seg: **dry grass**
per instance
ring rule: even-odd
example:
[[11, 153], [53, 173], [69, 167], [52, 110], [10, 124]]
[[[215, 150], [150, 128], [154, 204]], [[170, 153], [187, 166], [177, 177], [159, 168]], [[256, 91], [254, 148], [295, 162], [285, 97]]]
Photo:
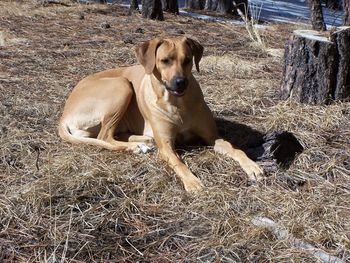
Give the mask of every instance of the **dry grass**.
[[[0, 2], [0, 31], [6, 36], [0, 52], [0, 262], [261, 262], [317, 262], [314, 258], [304, 251], [289, 247], [288, 243], [278, 240], [266, 230], [250, 224], [252, 217], [259, 215], [269, 217], [283, 225], [295, 236], [349, 262], [350, 258], [350, 164], [350, 116], [349, 103], [337, 103], [330, 106], [306, 106], [278, 100], [278, 94], [284, 42], [292, 28], [286, 25], [273, 25], [262, 32], [266, 49], [262, 50], [252, 44], [243, 28], [166, 15], [166, 22], [145, 21], [137, 14], [127, 16], [127, 10], [117, 7], [75, 5], [68, 7], [54, 5], [44, 6], [29, 2]], [[243, 172], [234, 161], [215, 154], [210, 148], [191, 148], [179, 151], [184, 160], [206, 186], [203, 192], [195, 196], [187, 195], [172, 171], [161, 162], [156, 153], [141, 155], [117, 153], [86, 146], [73, 146], [63, 142], [57, 137], [56, 126], [67, 94], [81, 78], [91, 73], [108, 68], [136, 63], [133, 51], [134, 45], [155, 36], [178, 35], [181, 28], [188, 36], [197, 38], [205, 47], [205, 56], [201, 64], [201, 73], [196, 75], [203, 88], [207, 102], [217, 117], [227, 120], [226, 125], [219, 128], [228, 136], [237, 135], [237, 143], [244, 148], [246, 138], [253, 134], [279, 130], [287, 130], [294, 133], [307, 147], [288, 170], [269, 171], [266, 180], [257, 186], [249, 186]], [[106, 30], [99, 26], [107, 21], [112, 27]], [[242, 133], [235, 123], [243, 125], [247, 134]], [[144, 33], [136, 33], [136, 28], [142, 28]]]

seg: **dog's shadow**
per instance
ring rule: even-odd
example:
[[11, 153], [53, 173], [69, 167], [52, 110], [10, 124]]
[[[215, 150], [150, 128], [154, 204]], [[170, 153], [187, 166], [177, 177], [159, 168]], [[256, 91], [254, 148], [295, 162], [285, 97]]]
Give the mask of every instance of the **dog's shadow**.
[[[246, 153], [248, 157], [255, 161], [271, 161], [276, 164], [279, 168], [288, 169], [293, 162], [296, 156], [304, 150], [304, 148], [301, 143], [292, 133], [284, 131], [275, 131], [264, 134], [246, 125], [221, 118], [217, 118], [215, 119], [218, 130], [219, 136], [228, 141]], [[201, 142], [194, 145], [196, 146], [203, 145]]]
[[246, 125], [221, 118], [216, 118], [216, 122], [218, 130], [220, 136], [245, 152], [248, 156], [250, 158], [255, 161], [267, 161], [265, 160], [273, 161], [277, 164], [279, 168], [288, 169], [295, 159], [296, 156], [304, 150], [302, 143], [292, 133], [285, 131], [273, 131], [265, 134]]

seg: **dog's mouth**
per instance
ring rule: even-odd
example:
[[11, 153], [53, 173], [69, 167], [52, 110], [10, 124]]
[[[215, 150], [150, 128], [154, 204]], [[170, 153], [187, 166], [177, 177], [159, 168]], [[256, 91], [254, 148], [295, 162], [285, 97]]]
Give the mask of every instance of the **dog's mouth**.
[[174, 90], [170, 88], [166, 87], [167, 91], [172, 95], [176, 96], [177, 97], [182, 97], [185, 93], [185, 89], [181, 90], [177, 89], [178, 90]]
[[180, 86], [182, 87], [177, 86], [171, 81], [162, 80], [163, 84], [168, 92], [172, 95], [176, 97], [180, 97], [184, 96], [187, 88], [187, 84], [186, 86]]

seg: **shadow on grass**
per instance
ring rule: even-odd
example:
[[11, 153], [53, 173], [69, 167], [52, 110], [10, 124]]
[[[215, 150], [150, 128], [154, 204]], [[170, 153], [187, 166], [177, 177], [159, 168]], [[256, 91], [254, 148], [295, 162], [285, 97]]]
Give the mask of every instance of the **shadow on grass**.
[[274, 160], [280, 168], [288, 169], [293, 162], [296, 156], [304, 150], [304, 148], [300, 142], [292, 133], [285, 131], [273, 131], [266, 134], [260, 132], [246, 125], [221, 118], [216, 118], [216, 122], [219, 134], [223, 138], [242, 150], [254, 161], [261, 160]]

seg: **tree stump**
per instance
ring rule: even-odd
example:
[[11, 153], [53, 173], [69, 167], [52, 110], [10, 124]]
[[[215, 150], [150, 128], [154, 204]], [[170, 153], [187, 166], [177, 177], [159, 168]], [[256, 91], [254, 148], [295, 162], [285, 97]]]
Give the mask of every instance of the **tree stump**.
[[338, 31], [331, 35], [331, 39], [335, 44], [337, 48], [338, 71], [337, 72], [336, 83], [334, 91], [334, 99], [339, 100], [350, 97], [350, 27], [340, 27]]
[[283, 77], [281, 85], [281, 95], [283, 99], [290, 98], [298, 102], [316, 104], [323, 104], [331, 102], [333, 100], [342, 100], [350, 97], [350, 27], [342, 27], [332, 33], [321, 33], [311, 30], [295, 30], [286, 45], [284, 58]]

